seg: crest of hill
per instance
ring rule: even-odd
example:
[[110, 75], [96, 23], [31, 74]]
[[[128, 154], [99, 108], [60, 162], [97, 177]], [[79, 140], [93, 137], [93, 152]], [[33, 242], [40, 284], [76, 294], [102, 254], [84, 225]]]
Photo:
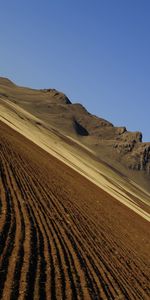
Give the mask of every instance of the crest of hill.
[[39, 90], [18, 86], [8, 79], [0, 77], [0, 97], [6, 98], [20, 106], [39, 118], [59, 131], [76, 139], [93, 150], [97, 156], [115, 166], [119, 163], [131, 169], [141, 171], [150, 174], [150, 143], [142, 143], [142, 132], [131, 132], [127, 131], [126, 127], [116, 127], [110, 122], [91, 114], [79, 103], [72, 103], [65, 94], [54, 89], [41, 89]]
[[20, 104], [26, 102], [30, 102], [34, 101], [37, 103], [38, 103], [43, 100], [44, 101], [46, 101], [50, 103], [67, 104], [71, 104], [70, 100], [69, 100], [65, 94], [60, 92], [55, 89], [42, 89], [40, 90], [23, 87], [18, 86], [12, 82], [12, 81], [7, 78], [0, 77], [0, 96], [4, 90], [6, 98], [11, 98], [11, 100], [15, 102], [20, 101]]
[[13, 86], [14, 88], [15, 84], [9, 79], [4, 77], [0, 77], [0, 85], [3, 85], [7, 87], [8, 85], [8, 87], [12, 87]]

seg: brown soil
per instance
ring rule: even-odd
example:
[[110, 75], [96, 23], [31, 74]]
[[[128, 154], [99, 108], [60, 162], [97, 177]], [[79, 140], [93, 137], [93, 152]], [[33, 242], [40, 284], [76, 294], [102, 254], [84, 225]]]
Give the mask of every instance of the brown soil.
[[150, 288], [149, 284], [150, 272], [150, 238], [149, 223], [141, 217], [120, 203], [112, 197], [76, 172], [32, 143], [22, 136], [5, 125], [1, 121], [0, 126], [0, 299], [88, 299], [150, 299]]

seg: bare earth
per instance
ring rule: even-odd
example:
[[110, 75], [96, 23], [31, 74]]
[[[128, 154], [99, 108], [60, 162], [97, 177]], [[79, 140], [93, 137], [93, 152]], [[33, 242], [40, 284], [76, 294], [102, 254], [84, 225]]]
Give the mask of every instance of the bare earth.
[[0, 230], [0, 299], [99, 299], [150, 299], [150, 287], [149, 283], [150, 273], [150, 239], [149, 222], [141, 216], [118, 201], [112, 196], [58, 159], [48, 153], [28, 139], [5, 124], [1, 121], [0, 126]]
[[[5, 300], [28, 299], [76, 300], [101, 299], [150, 299], [150, 187], [149, 182], [150, 162], [149, 157], [150, 147], [149, 143], [140, 143], [141, 136], [139, 132], [131, 133], [126, 131], [124, 127], [116, 127], [104, 120], [91, 115], [79, 104], [72, 104], [65, 95], [53, 89], [43, 90], [34, 90], [16, 86], [8, 79], [0, 78], [0, 299]], [[124, 161], [129, 163], [134, 167], [129, 170], [120, 162], [124, 154]], [[140, 158], [140, 171], [134, 169], [139, 165]]]

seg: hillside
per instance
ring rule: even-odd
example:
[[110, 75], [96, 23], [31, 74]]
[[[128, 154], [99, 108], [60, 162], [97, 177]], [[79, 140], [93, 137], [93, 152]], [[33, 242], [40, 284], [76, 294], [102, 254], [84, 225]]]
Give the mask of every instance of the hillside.
[[142, 173], [142, 178], [145, 177], [145, 182], [148, 180], [150, 171], [150, 143], [142, 143], [142, 133], [138, 132], [131, 132], [127, 131], [126, 127], [117, 127], [105, 120], [89, 113], [81, 104], [77, 103], [72, 104], [66, 95], [54, 89], [35, 90], [18, 86], [6, 78], [0, 78], [0, 96], [15, 103], [53, 127], [63, 133], [74, 138], [93, 150], [98, 158], [102, 159], [120, 171], [127, 172], [126, 169], [141, 171], [137, 173]]
[[146, 221], [115, 200], [105, 192], [71, 169], [5, 125], [0, 123], [1, 149], [0, 155], [1, 163], [1, 179], [0, 183], [2, 200], [0, 226], [1, 230], [0, 261], [0, 299], [73, 299], [116, 299], [121, 296], [125, 299], [145, 299], [149, 293], [148, 286], [149, 270], [147, 264], [147, 260], [149, 256], [149, 244], [150, 236]]
[[[0, 299], [35, 299], [70, 300], [143, 299], [150, 299], [150, 288], [149, 284], [150, 272], [150, 211], [149, 166], [149, 144], [142, 143], [141, 133], [132, 133], [121, 127], [115, 127], [109, 122], [88, 113], [84, 107], [79, 104], [74, 104], [63, 94], [53, 89], [41, 90], [35, 90], [17, 86], [6, 78], [0, 78], [0, 85]], [[129, 139], [133, 144], [129, 151]], [[141, 161], [142, 154], [146, 162]], [[139, 159], [140, 164], [137, 168]]]

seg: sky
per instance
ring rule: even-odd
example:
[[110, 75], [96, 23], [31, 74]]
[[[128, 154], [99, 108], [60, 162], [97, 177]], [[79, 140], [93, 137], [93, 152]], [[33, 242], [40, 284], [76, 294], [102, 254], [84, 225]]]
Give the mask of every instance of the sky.
[[150, 0], [144, 0], [29, 0], [23, 1], [17, 0], [0, 1], [0, 76], [7, 77], [19, 85], [37, 88], [55, 88], [66, 93], [72, 102], [79, 102], [85, 106], [90, 112], [111, 122], [116, 126], [126, 126], [129, 131], [142, 131], [144, 141], [150, 141], [150, 27]]

